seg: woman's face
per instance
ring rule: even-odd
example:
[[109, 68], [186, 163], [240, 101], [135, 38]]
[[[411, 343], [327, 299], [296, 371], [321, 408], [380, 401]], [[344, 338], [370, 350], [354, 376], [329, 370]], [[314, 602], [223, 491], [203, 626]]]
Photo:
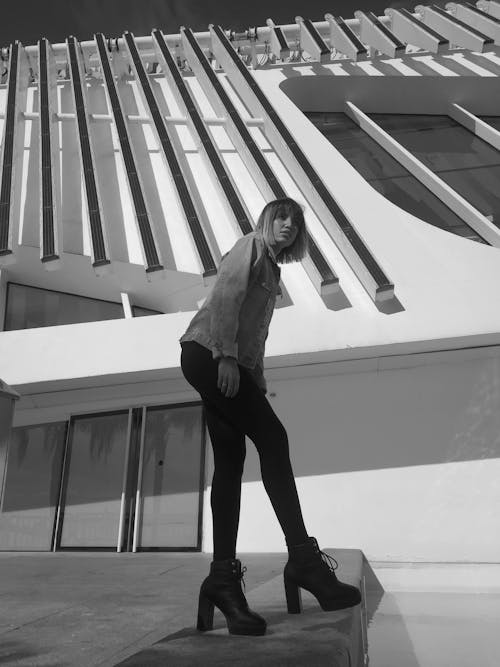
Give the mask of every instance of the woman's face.
[[285, 219], [277, 217], [273, 222], [273, 232], [276, 242], [276, 246], [279, 246], [280, 250], [293, 244], [299, 231], [297, 226], [292, 221], [290, 215]]

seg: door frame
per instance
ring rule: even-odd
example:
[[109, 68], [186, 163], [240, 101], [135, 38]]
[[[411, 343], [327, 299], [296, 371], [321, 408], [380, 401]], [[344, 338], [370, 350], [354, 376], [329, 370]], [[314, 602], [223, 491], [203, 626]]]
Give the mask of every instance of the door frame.
[[[51, 547], [52, 552], [63, 551], [133, 552], [202, 552], [203, 522], [207, 434], [206, 417], [202, 400], [188, 402], [162, 403], [86, 413], [79, 413], [71, 415], [67, 423], [61, 469], [60, 485], [54, 523]], [[148, 408], [163, 408], [170, 409], [201, 406], [201, 429], [197, 534], [197, 546], [183, 547], [142, 547], [138, 544], [139, 520], [141, 513], [142, 497], [140, 493], [142, 472], [141, 461], [137, 459], [137, 453], [142, 458], [145, 432], [145, 416]], [[116, 547], [84, 546], [60, 546], [64, 519], [66, 498], [71, 460], [72, 439], [75, 421], [80, 418], [118, 414], [123, 414], [128, 412], [127, 437], [125, 452], [126, 457], [122, 479], [122, 486], [117, 543]], [[129, 512], [127, 518], [127, 506]]]

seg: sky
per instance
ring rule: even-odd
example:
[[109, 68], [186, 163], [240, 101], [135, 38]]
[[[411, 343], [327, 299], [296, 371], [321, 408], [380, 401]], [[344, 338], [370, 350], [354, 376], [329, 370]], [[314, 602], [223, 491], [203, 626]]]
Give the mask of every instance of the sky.
[[[241, 31], [249, 27], [264, 26], [267, 18], [272, 18], [276, 24], [289, 24], [294, 22], [295, 16], [300, 15], [313, 21], [324, 20], [324, 15], [328, 12], [346, 19], [353, 18], [356, 10], [372, 11], [378, 15], [383, 15], [384, 9], [390, 7], [404, 7], [413, 12], [419, 0], [286, 0], [213, 0], [209, 2], [202, 0], [8, 0], [3, 4], [0, 16], [0, 47], [6, 47], [16, 38], [26, 45], [36, 44], [41, 37], [45, 37], [52, 43], [63, 42], [68, 35], [74, 35], [81, 41], [91, 39], [95, 32], [102, 32], [108, 37], [119, 37], [126, 29], [138, 36], [150, 34], [152, 28], [159, 28], [166, 34], [178, 32], [179, 26], [183, 25], [197, 31], [206, 31], [209, 23], [219, 24], [226, 29]], [[443, 7], [448, 0], [436, 0], [423, 4], [436, 4]]]

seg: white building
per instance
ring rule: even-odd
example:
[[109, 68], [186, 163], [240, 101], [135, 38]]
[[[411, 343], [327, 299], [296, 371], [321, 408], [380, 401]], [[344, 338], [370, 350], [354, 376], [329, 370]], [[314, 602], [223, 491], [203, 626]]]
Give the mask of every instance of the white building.
[[[498, 562], [500, 482], [500, 2], [481, 0], [474, 5], [416, 6], [414, 13], [388, 8], [382, 17], [357, 11], [353, 18], [296, 19], [293, 24], [226, 33], [216, 26], [203, 33], [131, 35], [109, 40], [101, 34], [80, 44], [70, 36], [64, 44], [13, 45], [4, 51], [0, 102], [2, 133], [0, 207], [0, 378], [19, 393], [11, 435], [0, 448], [0, 550], [108, 549], [121, 551], [146, 549], [211, 550], [210, 489], [212, 462], [199, 399], [179, 371], [179, 338], [209, 290], [220, 258], [240, 235], [251, 230], [265, 202], [286, 193], [304, 204], [312, 244], [309, 257], [302, 264], [282, 266], [283, 296], [272, 322], [265, 354], [269, 399], [289, 432], [291, 455], [308, 530], [325, 547], [359, 547], [370, 560]], [[283, 551], [284, 540], [261, 482], [257, 453], [249, 442], [244, 480], [238, 550]]]

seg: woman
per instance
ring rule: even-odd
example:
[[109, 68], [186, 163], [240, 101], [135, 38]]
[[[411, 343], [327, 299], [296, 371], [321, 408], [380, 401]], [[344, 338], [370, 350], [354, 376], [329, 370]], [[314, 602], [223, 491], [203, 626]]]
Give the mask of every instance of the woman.
[[263, 372], [264, 348], [279, 286], [280, 270], [278, 264], [299, 261], [307, 251], [307, 233], [302, 209], [293, 199], [285, 198], [270, 202], [264, 207], [254, 231], [242, 237], [222, 259], [213, 289], [181, 338], [181, 365], [185, 378], [201, 395], [214, 454], [214, 472], [211, 495], [214, 552], [209, 575], [201, 584], [198, 614], [198, 630], [212, 630], [214, 605], [225, 615], [229, 632], [233, 634], [262, 635], [266, 630], [266, 620], [250, 610], [241, 587], [244, 569], [235, 555], [240, 507], [241, 483], [245, 454], [245, 435], [252, 440], [259, 454], [262, 480], [284, 534], [289, 554], [284, 573], [285, 592], [289, 614], [301, 612], [300, 586], [315, 595], [324, 610], [342, 609], [360, 603], [359, 589], [337, 580], [327, 555], [320, 551], [316, 539], [307, 535], [289, 456], [287, 433], [265, 396], [267, 390]]

